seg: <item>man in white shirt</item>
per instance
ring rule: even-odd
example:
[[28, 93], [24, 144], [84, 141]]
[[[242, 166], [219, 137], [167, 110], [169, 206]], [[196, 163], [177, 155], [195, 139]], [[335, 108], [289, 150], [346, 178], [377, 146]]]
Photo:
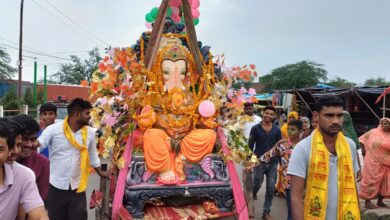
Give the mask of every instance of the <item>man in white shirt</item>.
[[254, 113], [254, 104], [249, 102], [248, 102], [244, 104], [244, 112], [246, 115], [244, 121], [244, 135], [246, 139], [249, 139], [250, 132], [252, 127], [262, 121], [262, 118]]
[[[44, 148], [49, 146], [50, 174], [49, 183], [50, 181], [50, 187], [47, 201], [49, 217], [52, 220], [62, 219], [83, 220], [87, 220], [86, 198], [85, 189], [87, 185], [89, 173], [85, 175], [89, 170], [89, 166], [94, 168], [98, 175], [102, 177], [108, 177], [107, 173], [101, 170], [95, 139], [95, 134], [92, 128], [88, 126], [90, 118], [90, 110], [93, 108], [89, 102], [80, 98], [76, 98], [67, 106], [68, 116], [63, 122], [54, 124], [46, 128], [38, 139], [40, 144]], [[89, 164], [84, 160], [81, 159], [83, 155], [89, 157]]]
[[[247, 101], [244, 105], [244, 111], [245, 115], [240, 118], [239, 123], [242, 123], [243, 127], [243, 132], [244, 136], [247, 140], [248, 141], [249, 140], [250, 132], [253, 126], [260, 123], [263, 119], [254, 113], [254, 104]], [[254, 211], [254, 206], [253, 199], [249, 199], [253, 197], [252, 184], [253, 186], [252, 178], [253, 174], [252, 173], [252, 169], [245, 169], [243, 173], [244, 179], [244, 192], [248, 202], [248, 208], [249, 212], [253, 217]]]

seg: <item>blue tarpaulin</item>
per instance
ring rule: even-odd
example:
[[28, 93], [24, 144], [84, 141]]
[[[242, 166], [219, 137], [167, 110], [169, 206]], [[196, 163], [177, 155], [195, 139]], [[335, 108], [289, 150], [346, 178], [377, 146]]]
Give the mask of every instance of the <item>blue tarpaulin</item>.
[[315, 87], [317, 88], [326, 89], [330, 89], [337, 88], [326, 84], [321, 83], [317, 83]]
[[[272, 101], [272, 94], [270, 93], [260, 93], [253, 96], [258, 100], [267, 100]], [[244, 94], [244, 97], [247, 98], [251, 97], [252, 96], [248, 94]]]

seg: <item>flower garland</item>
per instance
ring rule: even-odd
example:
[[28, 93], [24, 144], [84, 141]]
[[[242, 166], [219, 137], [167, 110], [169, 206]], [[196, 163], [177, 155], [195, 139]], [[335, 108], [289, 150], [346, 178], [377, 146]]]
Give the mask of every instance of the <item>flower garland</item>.
[[[231, 128], [237, 133], [228, 135], [232, 154], [230, 157], [241, 162], [249, 152], [239, 141], [239, 126], [234, 123], [243, 110], [239, 104], [243, 95], [234, 89], [234, 83], [246, 80], [249, 74], [254, 75], [255, 70], [252, 66], [239, 68], [226, 68], [213, 60], [222, 58], [218, 55], [214, 59], [210, 51], [208, 55], [209, 59], [206, 64], [201, 54], [202, 71], [199, 76], [194, 74], [186, 76], [189, 83], [185, 85], [187, 93], [175, 94], [180, 100], [190, 101], [190, 105], [173, 106], [174, 94], [164, 90], [164, 84], [161, 66], [163, 55], [169, 48], [165, 48], [156, 57], [150, 71], [146, 70], [143, 64], [145, 53], [145, 41], [141, 36], [140, 40], [141, 58], [138, 62], [136, 54], [131, 48], [114, 48], [109, 51], [107, 56], [99, 64], [99, 69], [92, 75], [91, 90], [91, 99], [95, 101], [94, 107], [91, 112], [93, 126], [98, 129], [99, 137], [98, 141], [100, 154], [107, 158], [113, 152], [112, 162], [120, 168], [124, 165], [123, 156], [125, 141], [130, 132], [137, 128], [133, 120], [137, 121], [139, 127], [150, 128], [157, 120], [165, 126], [176, 129], [191, 126], [195, 129], [200, 123], [212, 128], [220, 124], [227, 128]], [[216, 121], [201, 117], [197, 112], [198, 106], [204, 100], [209, 100], [213, 102], [217, 110]], [[152, 112], [142, 115], [138, 115], [141, 108], [147, 105], [160, 105], [164, 118]], [[195, 73], [195, 60], [190, 51], [185, 51], [188, 58], [187, 67], [188, 72]], [[175, 37], [189, 42], [188, 35], [184, 34], [164, 34], [164, 37]], [[215, 64], [223, 70], [224, 74], [221, 80], [215, 76]], [[230, 115], [223, 113], [227, 109]]]

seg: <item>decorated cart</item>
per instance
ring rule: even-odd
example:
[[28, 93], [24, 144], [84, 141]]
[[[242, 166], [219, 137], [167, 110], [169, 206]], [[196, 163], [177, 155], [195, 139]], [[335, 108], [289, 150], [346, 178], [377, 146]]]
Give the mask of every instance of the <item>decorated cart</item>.
[[[112, 193], [112, 209], [110, 213], [113, 219], [127, 219], [136, 218], [155, 219], [176, 216], [180, 219], [195, 215], [201, 219], [213, 218], [234, 215], [241, 219], [249, 219], [245, 200], [238, 176], [236, 172], [233, 159], [247, 159], [249, 151], [238, 140], [228, 121], [239, 114], [233, 109], [239, 109], [243, 91], [238, 92], [233, 88], [234, 80], [239, 78], [243, 80], [255, 74], [254, 66], [239, 68], [223, 69], [223, 56], [212, 56], [209, 46], [204, 46], [197, 39], [194, 24], [199, 23], [199, 0], [163, 0], [159, 8], [154, 8], [146, 16], [147, 26], [153, 25], [152, 32], [143, 32], [136, 44], [129, 48], [115, 48], [110, 50], [108, 56], [103, 59], [93, 77], [91, 84], [91, 97], [95, 102], [92, 112], [92, 123], [98, 130], [100, 152], [103, 156], [112, 158], [112, 165], [117, 174], [111, 183]], [[225, 133], [235, 136], [235, 146], [230, 149]], [[224, 130], [220, 125], [226, 125]]]

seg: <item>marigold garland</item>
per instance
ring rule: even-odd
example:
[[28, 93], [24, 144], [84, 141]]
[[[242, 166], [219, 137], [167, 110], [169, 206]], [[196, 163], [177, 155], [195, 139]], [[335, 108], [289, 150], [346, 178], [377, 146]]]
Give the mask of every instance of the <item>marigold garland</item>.
[[[156, 120], [160, 120], [165, 126], [177, 129], [188, 127], [197, 128], [200, 124], [212, 128], [220, 124], [225, 125], [226, 121], [218, 110], [227, 106], [233, 106], [238, 109], [230, 109], [232, 114], [237, 116], [241, 110], [226, 97], [231, 85], [228, 81], [233, 77], [226, 77], [221, 81], [215, 77], [213, 57], [211, 51], [207, 54], [209, 58], [207, 64], [198, 50], [202, 66], [202, 72], [196, 75], [195, 62], [193, 55], [189, 51], [185, 52], [188, 59], [187, 70], [192, 75], [187, 75], [188, 84], [184, 84], [187, 93], [177, 94], [180, 99], [186, 100], [186, 106], [172, 106], [173, 94], [164, 90], [164, 82], [162, 76], [161, 63], [163, 59], [162, 55], [168, 48], [164, 49], [158, 53], [153, 63], [151, 70], [147, 70], [143, 64], [145, 57], [145, 40], [140, 36], [140, 47], [141, 53], [139, 62], [135, 52], [130, 48], [113, 48], [101, 62], [97, 71], [93, 74], [91, 84], [92, 98], [96, 100], [92, 115], [92, 123], [101, 135], [98, 141], [101, 145], [98, 152], [107, 157], [113, 151], [113, 163], [120, 167], [124, 164], [122, 156], [124, 151], [125, 139], [136, 126], [133, 120], [137, 121], [139, 127], [152, 127]], [[215, 104], [217, 111], [216, 117], [218, 121], [201, 117], [198, 113], [198, 106], [204, 100], [210, 100]], [[140, 109], [147, 105], [159, 105], [164, 115], [163, 119], [158, 113], [154, 119], [151, 111], [144, 115], [139, 115]], [[244, 157], [245, 153], [237, 146], [231, 145], [232, 151], [235, 159]], [[173, 37], [190, 42], [187, 34], [164, 34], [163, 37]], [[115, 118], [116, 123], [112, 126], [106, 125]], [[242, 77], [247, 77], [248, 72], [241, 72]], [[251, 73], [255, 70], [251, 67]]]

